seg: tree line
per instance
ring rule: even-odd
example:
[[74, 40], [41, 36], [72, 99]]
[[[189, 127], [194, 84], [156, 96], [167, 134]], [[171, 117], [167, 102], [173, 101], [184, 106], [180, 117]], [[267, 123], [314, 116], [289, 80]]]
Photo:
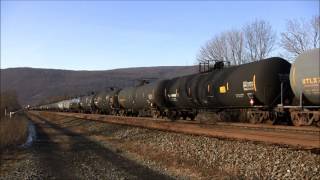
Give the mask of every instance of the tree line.
[[250, 62], [256, 61], [267, 58], [276, 49], [281, 48], [279, 55], [286, 59], [291, 60], [306, 50], [320, 47], [320, 16], [315, 16], [308, 20], [296, 19], [287, 20], [285, 31], [280, 33], [280, 38], [278, 38], [277, 34], [270, 23], [265, 20], [261, 20], [257, 19], [254, 21], [245, 25], [239, 29], [234, 29], [219, 33], [205, 43], [201, 48], [196, 58], [198, 62], [226, 61], [233, 65], [237, 65]]
[[11, 111], [16, 111], [20, 109], [21, 107], [18, 101], [18, 98], [16, 93], [13, 89], [12, 91], [9, 91], [1, 92], [0, 97], [0, 117], [4, 117], [6, 111], [6, 113], [9, 113]]

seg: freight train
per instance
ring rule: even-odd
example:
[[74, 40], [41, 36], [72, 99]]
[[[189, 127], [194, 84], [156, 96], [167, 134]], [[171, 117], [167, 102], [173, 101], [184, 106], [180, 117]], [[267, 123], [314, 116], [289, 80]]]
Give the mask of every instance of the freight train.
[[245, 64], [236, 66], [230, 66], [226, 67], [223, 61], [216, 62], [213, 66], [206, 65], [206, 71], [200, 71], [199, 73], [171, 79], [165, 79], [150, 83], [143, 83], [139, 86], [120, 89], [113, 89], [107, 92], [102, 92], [97, 94], [69, 99], [49, 104], [34, 107], [31, 109], [73, 112], [96, 113], [125, 116], [149, 116], [157, 118], [164, 117], [174, 120], [181, 119], [179, 118], [194, 120], [198, 114], [205, 112], [217, 115], [223, 119], [239, 119], [253, 123], [261, 123], [270, 122], [273, 124], [280, 122], [287, 122], [297, 126], [306, 125], [315, 125], [320, 127], [320, 77], [319, 72], [320, 62], [319, 53], [320, 49], [318, 48], [306, 52], [298, 56], [292, 65], [287, 61], [281, 58], [275, 57]]

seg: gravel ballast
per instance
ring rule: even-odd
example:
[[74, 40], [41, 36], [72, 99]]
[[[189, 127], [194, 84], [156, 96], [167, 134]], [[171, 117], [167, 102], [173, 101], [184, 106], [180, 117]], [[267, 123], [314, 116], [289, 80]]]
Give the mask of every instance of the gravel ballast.
[[[130, 160], [136, 164], [169, 179], [235, 179], [302, 179], [320, 179], [320, 155], [310, 151], [291, 149], [291, 148], [252, 142], [221, 139], [173, 133], [104, 123], [100, 122], [71, 118], [61, 118], [61, 116], [47, 116], [45, 118], [63, 129], [67, 129], [72, 132], [77, 133], [89, 140], [82, 144], [76, 141], [81, 145], [77, 146], [78, 151], [65, 152], [61, 152], [65, 158], [69, 160], [74, 173], [81, 179], [116, 179], [122, 178], [127, 179], [148, 179], [145, 175], [140, 178], [138, 174], [127, 173], [130, 169], [116, 167], [114, 161], [118, 159], [110, 158], [99, 154], [107, 149], [109, 154]], [[31, 159], [26, 161], [34, 165], [18, 165], [26, 162], [23, 160], [19, 161], [15, 167], [1, 179], [7, 179], [4, 177], [14, 177], [17, 173], [26, 174], [20, 171], [28, 172], [28, 167], [35, 167], [37, 174], [42, 174], [47, 171], [40, 169], [44, 167], [37, 167], [37, 159], [36, 154], [32, 154]], [[98, 148], [91, 145], [86, 145], [88, 142], [98, 144]], [[22, 178], [31, 176], [22, 175]], [[108, 175], [107, 171], [112, 173]]]

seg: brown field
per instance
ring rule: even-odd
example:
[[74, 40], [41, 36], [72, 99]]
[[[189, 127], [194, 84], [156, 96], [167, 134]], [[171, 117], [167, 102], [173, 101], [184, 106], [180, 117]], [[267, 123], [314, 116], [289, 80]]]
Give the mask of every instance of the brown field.
[[26, 140], [28, 133], [28, 121], [25, 115], [20, 114], [12, 117], [11, 119], [6, 117], [1, 117], [0, 124], [0, 149], [9, 148], [7, 147], [12, 147], [23, 144]]

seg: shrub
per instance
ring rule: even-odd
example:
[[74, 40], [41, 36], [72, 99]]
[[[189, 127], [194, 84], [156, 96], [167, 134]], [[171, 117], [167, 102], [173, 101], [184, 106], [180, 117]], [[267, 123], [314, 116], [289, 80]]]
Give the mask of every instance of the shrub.
[[12, 147], [23, 144], [26, 140], [28, 135], [28, 121], [25, 115], [18, 114], [14, 116], [11, 119], [7, 117], [1, 117], [0, 126], [0, 149], [6, 148], [8, 147]]
[[21, 108], [21, 107], [18, 102], [16, 93], [14, 92], [16, 91], [5, 91], [0, 94], [0, 113], [1, 119], [3, 119], [5, 112], [5, 108], [7, 112], [7, 113], [15, 111]]

